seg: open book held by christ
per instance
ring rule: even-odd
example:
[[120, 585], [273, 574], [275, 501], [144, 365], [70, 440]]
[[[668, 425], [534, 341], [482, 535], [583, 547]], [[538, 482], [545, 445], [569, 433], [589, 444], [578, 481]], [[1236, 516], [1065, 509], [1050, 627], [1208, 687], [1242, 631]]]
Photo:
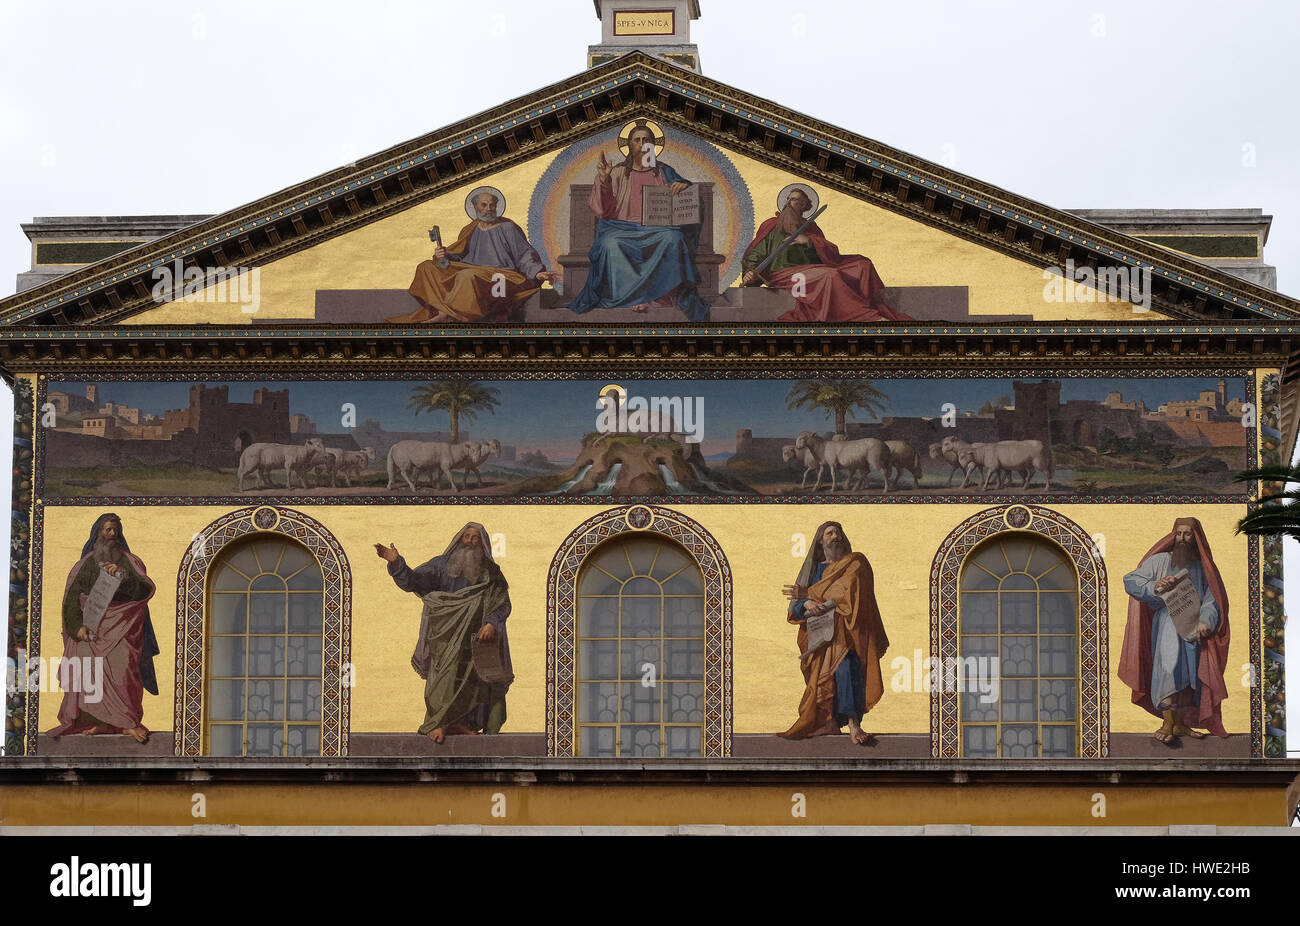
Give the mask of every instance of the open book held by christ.
[[674, 195], [668, 186], [647, 186], [642, 188], [642, 226], [677, 226], [701, 223], [699, 192], [698, 184], [692, 184], [684, 190]]
[[1165, 603], [1170, 617], [1179, 636], [1190, 642], [1197, 640], [1201, 602], [1201, 598], [1190, 579], [1186, 569], [1182, 569], [1174, 574], [1175, 584], [1171, 589], [1159, 596]]

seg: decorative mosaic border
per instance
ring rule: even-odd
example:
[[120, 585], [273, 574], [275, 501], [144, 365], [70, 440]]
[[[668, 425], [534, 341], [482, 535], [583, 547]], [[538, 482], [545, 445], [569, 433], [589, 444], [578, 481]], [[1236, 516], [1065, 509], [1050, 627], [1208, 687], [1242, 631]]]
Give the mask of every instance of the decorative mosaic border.
[[7, 657], [16, 668], [14, 689], [5, 691], [4, 724], [4, 751], [6, 755], [35, 755], [36, 729], [35, 707], [39, 692], [28, 690], [30, 658], [39, 657], [39, 635], [29, 638], [29, 615], [36, 612], [29, 609], [30, 599], [28, 581], [32, 560], [31, 525], [34, 467], [33, 431], [35, 426], [32, 378], [20, 376], [14, 382], [14, 418], [10, 538], [10, 573], [8, 591]]
[[307, 547], [321, 565], [324, 577], [322, 757], [347, 756], [350, 725], [350, 686], [345, 682], [350, 673], [352, 580], [348, 560], [340, 544], [321, 523], [297, 510], [269, 505], [255, 505], [230, 512], [202, 529], [181, 560], [177, 581], [176, 667], [174, 754], [182, 758], [202, 755], [203, 691], [206, 643], [205, 622], [207, 570], [228, 544], [260, 532], [290, 537]]
[[[1251, 641], [1251, 665], [1257, 684], [1252, 687], [1252, 755], [1273, 758], [1286, 758], [1285, 653], [1285, 615], [1283, 569], [1283, 537], [1273, 536], [1250, 537]], [[1260, 382], [1258, 465], [1252, 460], [1251, 468], [1281, 464], [1280, 450], [1283, 438], [1280, 428], [1280, 374], [1269, 373]], [[1258, 482], [1251, 482], [1251, 502], [1257, 501], [1265, 487]], [[1282, 487], [1270, 484], [1267, 491]]]
[[[1106, 758], [1109, 754], [1109, 659], [1106, 567], [1090, 534], [1074, 521], [1057, 512], [1039, 506], [1022, 504], [986, 509], [966, 519], [945, 537], [934, 559], [930, 576], [930, 657], [935, 660], [957, 659], [959, 655], [959, 574], [965, 557], [983, 541], [1003, 533], [1031, 533], [1052, 541], [1064, 550], [1075, 566], [1079, 580], [1080, 656], [1080, 730], [1079, 755], [1083, 758]], [[958, 758], [961, 754], [958, 692], [932, 691], [930, 701], [931, 756], [937, 758]]]
[[727, 757], [731, 755], [732, 712], [732, 572], [721, 547], [702, 525], [677, 511], [653, 505], [633, 505], [609, 509], [584, 521], [567, 536], [553, 558], [547, 581], [547, 756], [577, 756], [578, 745], [575, 738], [577, 687], [576, 580], [584, 560], [602, 542], [628, 532], [646, 531], [659, 534], [681, 544], [697, 561], [705, 580], [705, 679], [703, 744], [705, 757]]

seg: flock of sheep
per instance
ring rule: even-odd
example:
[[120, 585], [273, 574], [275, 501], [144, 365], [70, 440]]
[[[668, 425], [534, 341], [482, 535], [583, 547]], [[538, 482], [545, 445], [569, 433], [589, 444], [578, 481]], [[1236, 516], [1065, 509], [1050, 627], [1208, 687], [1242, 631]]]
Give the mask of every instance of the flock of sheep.
[[[805, 466], [800, 488], [805, 488], [808, 476], [816, 470], [815, 492], [821, 485], [823, 470], [829, 466], [832, 492], [838, 488], [837, 469], [845, 471], [845, 488], [853, 490], [855, 477], [860, 477], [858, 488], [864, 488], [872, 471], [881, 473], [884, 494], [897, 485], [903, 471], [912, 473], [915, 488], [919, 488], [922, 472], [921, 456], [907, 441], [870, 438], [848, 440], [843, 434], [826, 439], [812, 431], [802, 431], [794, 444], [783, 446], [783, 459], [786, 463], [797, 461]], [[950, 436], [929, 446], [930, 458], [948, 462], [951, 466], [946, 485], [951, 486], [953, 477], [958, 471], [963, 473], [962, 489], [980, 472], [984, 473], [981, 491], [986, 491], [995, 477], [997, 489], [1015, 473], [1023, 478], [1020, 488], [1027, 489], [1035, 473], [1044, 473], [1046, 491], [1055, 471], [1050, 446], [1039, 440], [1008, 440], [972, 443]]]
[[[350, 488], [352, 478], [360, 478], [377, 457], [374, 448], [368, 447], [355, 451], [327, 447], [319, 437], [313, 437], [298, 445], [262, 442], [250, 444], [241, 453], [237, 474], [237, 491], [247, 491], [245, 484], [250, 478], [254, 479], [253, 489], [274, 488], [273, 475], [280, 470], [284, 470], [285, 488], [291, 490], [295, 477], [304, 490], [308, 488], [308, 474], [315, 474], [321, 487], [327, 474], [330, 486], [335, 487], [340, 474]], [[471, 472], [483, 483], [478, 467], [493, 454], [500, 455], [502, 447], [497, 439], [487, 441], [450, 443], [413, 440], [399, 441], [390, 448], [387, 460], [388, 490], [393, 490], [400, 476], [414, 492], [422, 475], [429, 474], [431, 487], [439, 488], [445, 474], [453, 490], [458, 490], [453, 471], [462, 470], [467, 481]]]

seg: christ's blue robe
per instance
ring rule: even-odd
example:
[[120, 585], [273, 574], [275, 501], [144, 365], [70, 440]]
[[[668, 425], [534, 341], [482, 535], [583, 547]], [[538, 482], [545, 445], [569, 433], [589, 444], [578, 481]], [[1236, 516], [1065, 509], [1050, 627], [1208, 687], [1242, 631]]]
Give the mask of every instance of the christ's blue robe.
[[[698, 293], [700, 278], [695, 261], [700, 232], [700, 224], [677, 226], [644, 226], [635, 222], [609, 218], [598, 218], [592, 247], [589, 253], [591, 267], [585, 286], [569, 306], [576, 313], [585, 313], [594, 309], [628, 307], [651, 302], [675, 294], [678, 306], [691, 321], [708, 321], [710, 307]], [[666, 184], [687, 183], [674, 169], [659, 163], [658, 168]]]

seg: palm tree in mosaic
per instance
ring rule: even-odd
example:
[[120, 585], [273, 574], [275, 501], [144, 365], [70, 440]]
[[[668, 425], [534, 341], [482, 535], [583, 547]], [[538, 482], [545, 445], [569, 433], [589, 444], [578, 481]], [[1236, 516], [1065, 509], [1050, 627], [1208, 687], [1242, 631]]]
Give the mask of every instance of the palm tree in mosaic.
[[1235, 532], [1263, 536], [1288, 536], [1300, 541], [1300, 505], [1296, 504], [1300, 499], [1300, 466], [1272, 465], [1236, 474], [1235, 480], [1241, 482], [1259, 481], [1261, 485], [1261, 495], [1254, 511], [1239, 520]]
[[449, 380], [429, 383], [416, 387], [407, 406], [417, 415], [424, 411], [446, 411], [450, 418], [450, 444], [459, 442], [459, 425], [462, 417], [471, 422], [476, 420], [478, 412], [485, 411], [494, 414], [496, 408], [500, 406], [499, 389], [472, 380]]
[[888, 399], [888, 395], [874, 387], [871, 381], [866, 379], [845, 380], [800, 380], [795, 382], [787, 396], [788, 409], [818, 408], [835, 417], [835, 433], [841, 435], [846, 434], [846, 418], [854, 416], [854, 409], [866, 410], [873, 417], [879, 417], [885, 407], [883, 403]]

